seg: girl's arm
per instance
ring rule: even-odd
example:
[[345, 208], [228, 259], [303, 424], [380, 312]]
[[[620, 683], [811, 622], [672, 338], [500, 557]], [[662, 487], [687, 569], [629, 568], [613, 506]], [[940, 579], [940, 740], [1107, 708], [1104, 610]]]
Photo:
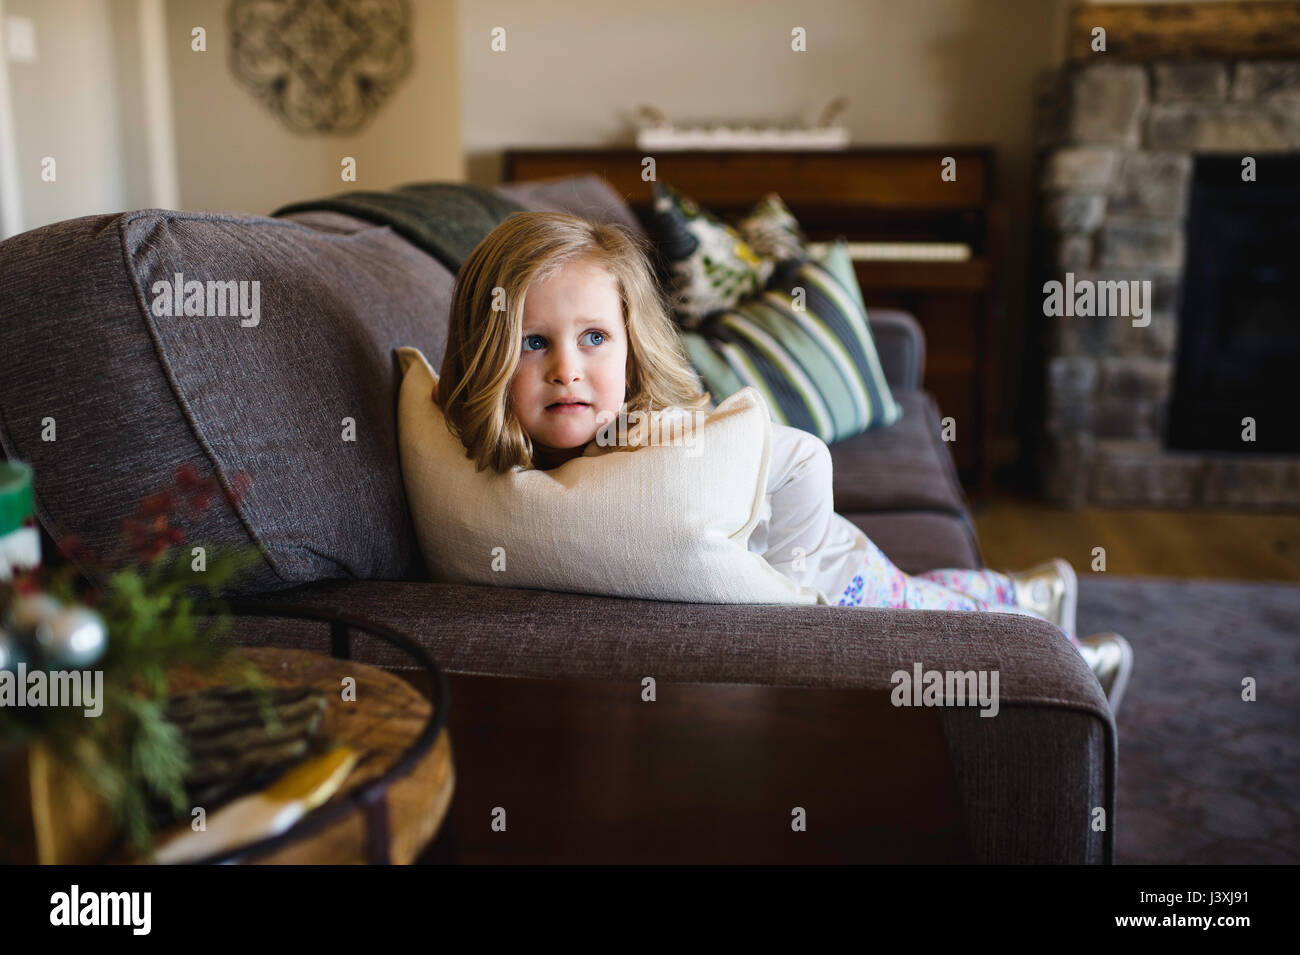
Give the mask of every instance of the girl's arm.
[[756, 528], [757, 544], [765, 560], [784, 575], [799, 583], [816, 587], [837, 598], [866, 551], [866, 538], [859, 529], [834, 511], [832, 458], [829, 449], [821, 439], [799, 429], [772, 423], [772, 453], [768, 484], [770, 516], [764, 527]]

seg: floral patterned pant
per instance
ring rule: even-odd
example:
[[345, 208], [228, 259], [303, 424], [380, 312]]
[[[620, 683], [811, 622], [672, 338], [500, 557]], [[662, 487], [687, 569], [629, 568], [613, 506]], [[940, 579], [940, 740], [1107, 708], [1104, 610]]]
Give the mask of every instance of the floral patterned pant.
[[[868, 541], [868, 551], [862, 566], [838, 600], [838, 605], [905, 609], [970, 610], [1018, 613], [1031, 616], [1039, 615], [1017, 604], [1012, 581], [1006, 575], [990, 570], [944, 569], [931, 571], [918, 575], [908, 575], [895, 566], [874, 543]], [[1072, 642], [1077, 642], [1074, 634], [1067, 634]]]

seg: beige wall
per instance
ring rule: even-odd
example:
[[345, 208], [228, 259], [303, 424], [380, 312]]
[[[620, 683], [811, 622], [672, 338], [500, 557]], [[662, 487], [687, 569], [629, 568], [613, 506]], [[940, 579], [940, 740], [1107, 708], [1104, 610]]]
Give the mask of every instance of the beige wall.
[[[351, 189], [380, 189], [418, 179], [463, 179], [456, 43], [456, 3], [452, 0], [420, 0], [413, 4], [414, 64], [405, 79], [366, 127], [352, 136], [305, 136], [289, 131], [229, 72], [226, 4], [220, 0], [171, 0], [167, 6], [181, 203], [185, 209], [231, 210], [265, 214], [288, 202]], [[207, 53], [190, 50], [191, 30], [198, 25], [207, 30]], [[342, 182], [340, 162], [347, 155], [357, 159], [357, 182]]]
[[[123, 116], [118, 74], [119, 42], [112, 0], [3, 0], [3, 15], [27, 17], [35, 23], [37, 58], [32, 62], [10, 62], [8, 67], [22, 228], [27, 229], [73, 217], [123, 209], [133, 194], [127, 176], [129, 146], [122, 129], [130, 120]], [[43, 157], [54, 157], [56, 181], [47, 183], [41, 176]]]
[[[553, 0], [544, 5], [481, 1], [461, 5], [463, 138], [475, 179], [490, 181], [502, 146], [624, 144], [631, 143], [633, 110], [641, 103], [653, 103], [677, 121], [810, 122], [832, 98], [845, 94], [851, 103], [843, 120], [859, 145], [991, 141], [1014, 160], [1005, 180], [1012, 181], [1016, 158], [1027, 144], [1029, 89], [1034, 71], [1057, 61], [1062, 50], [1063, 9], [1056, 0], [944, 0], [742, 3], [723, 0], [665, 0], [651, 4], [613, 4], [599, 0]], [[797, 25], [807, 29], [808, 52], [790, 51], [790, 30]], [[490, 50], [491, 28], [506, 27], [508, 52]]]
[[[355, 188], [383, 188], [416, 179], [463, 179], [455, 0], [415, 0], [414, 7], [414, 64], [404, 81], [367, 127], [350, 137], [306, 137], [287, 131], [229, 72], [225, 0], [167, 0], [165, 22], [179, 207], [265, 213], [289, 201]], [[161, 153], [150, 150], [150, 130], [166, 127], [151, 116], [143, 90], [141, 12], [152, 0], [0, 0], [4, 15], [30, 17], [36, 25], [38, 59], [33, 63], [7, 62], [22, 229], [29, 229], [66, 218], [158, 204], [158, 177], [151, 175]], [[342, 182], [339, 163], [345, 155], [357, 159], [357, 183]], [[207, 29], [207, 53], [192, 52], [190, 30], [197, 25]], [[53, 155], [58, 175], [54, 184], [41, 181], [41, 159]]]

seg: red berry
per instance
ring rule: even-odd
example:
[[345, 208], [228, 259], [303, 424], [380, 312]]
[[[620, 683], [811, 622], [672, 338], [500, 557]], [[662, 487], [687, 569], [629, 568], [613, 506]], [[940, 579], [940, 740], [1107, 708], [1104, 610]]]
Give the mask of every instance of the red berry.
[[175, 508], [175, 497], [171, 492], [163, 491], [148, 495], [141, 503], [139, 513], [144, 516], [167, 513]]

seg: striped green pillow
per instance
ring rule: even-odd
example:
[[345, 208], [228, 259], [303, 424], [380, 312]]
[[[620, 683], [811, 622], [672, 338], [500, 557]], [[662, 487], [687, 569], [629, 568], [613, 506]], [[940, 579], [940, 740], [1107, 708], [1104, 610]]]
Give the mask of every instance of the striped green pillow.
[[[900, 419], [902, 410], [888, 390], [859, 291], [836, 278], [830, 266], [849, 262], [843, 239], [836, 241], [821, 262], [790, 260], [779, 264], [763, 291], [731, 308], [714, 312], [695, 330], [681, 332], [688, 357], [716, 404], [749, 384], [764, 394], [775, 421], [810, 432], [830, 445], [874, 427], [888, 427]], [[803, 289], [803, 309], [796, 308], [797, 289]]]

